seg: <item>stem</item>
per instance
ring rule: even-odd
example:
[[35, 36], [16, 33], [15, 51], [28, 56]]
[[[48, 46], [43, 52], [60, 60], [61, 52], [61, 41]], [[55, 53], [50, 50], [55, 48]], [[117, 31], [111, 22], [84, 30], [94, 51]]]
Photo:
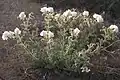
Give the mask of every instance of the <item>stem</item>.
[[65, 54], [67, 54], [69, 52], [72, 42], [71, 41], [67, 41], [69, 42], [69, 46], [68, 44], [67, 50]]
[[[65, 43], [65, 29], [63, 27], [63, 33], [61, 33], [62, 35], [62, 50], [64, 53]], [[62, 31], [61, 30], [61, 32], [62, 32]]]
[[105, 47], [101, 50], [105, 50], [110, 47], [114, 44], [118, 42], [120, 42], [120, 40], [118, 40], [112, 43], [106, 47]]
[[90, 22], [88, 21], [90, 21], [88, 17], [87, 21], [88, 27], [92, 27], [90, 25]]
[[33, 55], [28, 49], [26, 45], [22, 42], [21, 37], [18, 35], [19, 40], [24, 49], [26, 50], [27, 54], [31, 55], [33, 58], [33, 59], [38, 60], [38, 58]]

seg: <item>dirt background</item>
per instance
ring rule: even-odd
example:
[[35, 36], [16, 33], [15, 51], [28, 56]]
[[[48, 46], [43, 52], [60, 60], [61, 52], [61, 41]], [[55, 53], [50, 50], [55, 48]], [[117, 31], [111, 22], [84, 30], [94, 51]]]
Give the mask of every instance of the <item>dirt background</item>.
[[[25, 56], [14, 49], [14, 44], [12, 43], [16, 43], [14, 41], [10, 41], [9, 44], [7, 41], [3, 41], [0, 37], [0, 80], [32, 80], [30, 79], [25, 78], [27, 77], [25, 73], [25, 69], [29, 67], [29, 63], [25, 63]], [[17, 17], [19, 14], [19, 13], [23, 11], [29, 13], [29, 12], [33, 12], [39, 17], [37, 17], [39, 21], [40, 15], [40, 6], [42, 5], [32, 2], [31, 2], [28, 0], [0, 0], [0, 35], [1, 37], [2, 35], [2, 33], [6, 30], [12, 30], [16, 27], [20, 27], [19, 24], [19, 19], [18, 21]]]

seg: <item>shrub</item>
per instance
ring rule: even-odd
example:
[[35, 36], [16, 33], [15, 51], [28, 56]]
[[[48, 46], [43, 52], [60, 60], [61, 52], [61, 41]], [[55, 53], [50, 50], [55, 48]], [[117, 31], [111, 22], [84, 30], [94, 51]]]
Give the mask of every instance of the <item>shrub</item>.
[[109, 27], [104, 26], [104, 20], [101, 15], [95, 13], [92, 17], [87, 10], [81, 13], [81, 12], [74, 10], [66, 10], [64, 13], [54, 12], [54, 9], [51, 7], [44, 7], [40, 10], [42, 13], [43, 17], [43, 21], [44, 27], [43, 31], [39, 31], [39, 28], [35, 26], [36, 23], [35, 18], [32, 13], [28, 14], [28, 16], [26, 16], [25, 12], [21, 12], [19, 16], [18, 17], [22, 22], [21, 27], [22, 25], [21, 30], [18, 28], [15, 29], [14, 32], [10, 31], [5, 31], [2, 36], [3, 41], [4, 40], [13, 39], [17, 40], [17, 44], [18, 44], [24, 48], [29, 55], [31, 55], [32, 59], [36, 62], [37, 62], [36, 66], [40, 68], [59, 69], [71, 71], [80, 72], [88, 72], [91, 70], [88, 68], [90, 64], [90, 60], [94, 55], [98, 55], [100, 54], [102, 49], [107, 49], [105, 48], [115, 41], [118, 40], [116, 34], [118, 32], [118, 28], [116, 25], [112, 25]]

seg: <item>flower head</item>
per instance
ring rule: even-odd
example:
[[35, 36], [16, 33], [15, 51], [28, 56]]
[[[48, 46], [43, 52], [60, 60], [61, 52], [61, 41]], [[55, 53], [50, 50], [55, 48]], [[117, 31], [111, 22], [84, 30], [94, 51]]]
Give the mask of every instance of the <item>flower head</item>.
[[75, 28], [73, 32], [74, 37], [75, 36], [79, 36], [78, 35], [80, 32], [81, 31], [77, 28]]
[[54, 37], [54, 33], [53, 33], [50, 31], [45, 31], [43, 30], [40, 34], [40, 36], [42, 36], [46, 38], [50, 38]]
[[74, 11], [72, 12], [71, 13], [72, 16], [77, 16], [77, 12]]
[[70, 15], [71, 14], [71, 10], [67, 9], [69, 10], [66, 10], [63, 14], [64, 17], [66, 17]]
[[48, 12], [47, 11], [47, 7], [43, 7], [43, 9], [42, 7], [40, 11], [44, 13]]
[[15, 35], [20, 35], [21, 34], [21, 30], [19, 28], [15, 28], [14, 31]]
[[4, 33], [2, 35], [2, 39], [4, 40], [8, 40], [9, 36], [9, 32], [8, 31], [4, 31]]
[[43, 13], [52, 12], [54, 12], [54, 11], [53, 7], [50, 7], [46, 8], [48, 7], [43, 7], [43, 9], [42, 7], [40, 11]]
[[119, 33], [119, 28], [115, 25], [110, 25], [109, 29], [113, 30], [112, 31], [117, 33], [118, 31]]
[[20, 20], [24, 20], [26, 17], [26, 16], [25, 12], [21, 12], [18, 17]]
[[17, 27], [14, 31], [15, 32], [9, 31], [4, 31], [4, 33], [2, 35], [2, 39], [4, 40], [8, 40], [8, 38], [14, 38], [18, 35], [22, 33], [21, 32]]
[[4, 40], [8, 40], [8, 38], [14, 38], [14, 32], [10, 31], [4, 31], [4, 33], [2, 35], [2, 39]]
[[68, 9], [68, 10], [65, 11], [62, 15], [65, 17], [69, 17], [69, 18], [77, 16], [77, 12], [73, 11], [72, 11]]
[[50, 38], [54, 37], [54, 33], [53, 33], [50, 31], [48, 31], [48, 38]]
[[45, 31], [43, 30], [40, 34], [40, 36], [47, 36], [47, 31]]
[[54, 11], [53, 7], [48, 7], [47, 10], [49, 12], [54, 12]]
[[83, 14], [83, 16], [89, 16], [89, 12], [87, 11], [85, 11], [81, 14]]
[[103, 22], [104, 20], [102, 16], [98, 14], [94, 14], [93, 17], [94, 18], [98, 21], [96, 22]]
[[103, 16], [100, 16], [96, 18], [97, 22], [103, 22], [104, 21], [102, 17]]
[[95, 18], [99, 17], [99, 15], [95, 13], [93, 16], [93, 18], [97, 19]]

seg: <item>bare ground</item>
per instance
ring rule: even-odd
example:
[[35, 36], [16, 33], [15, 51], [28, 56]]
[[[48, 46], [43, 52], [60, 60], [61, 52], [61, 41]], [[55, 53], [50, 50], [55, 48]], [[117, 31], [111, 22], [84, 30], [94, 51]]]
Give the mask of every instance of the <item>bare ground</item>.
[[[25, 56], [21, 53], [17, 53], [19, 52], [14, 49], [14, 43], [15, 43], [14, 41], [10, 41], [9, 43], [6, 41], [4, 41], [0, 38], [0, 80], [31, 80], [33, 79], [29, 79], [25, 78], [27, 77], [25, 73], [25, 68], [26, 70], [29, 66], [29, 63], [25, 63]], [[28, 13], [31, 12], [35, 12], [33, 13], [37, 14], [39, 20], [40, 16], [40, 14], [39, 9], [40, 11], [40, 5], [36, 3], [31, 2], [27, 0], [0, 0], [0, 36], [1, 36], [4, 31], [7, 30], [13, 30], [15, 27], [19, 27], [19, 20], [17, 20], [17, 15], [18, 17], [19, 13], [23, 11]]]

